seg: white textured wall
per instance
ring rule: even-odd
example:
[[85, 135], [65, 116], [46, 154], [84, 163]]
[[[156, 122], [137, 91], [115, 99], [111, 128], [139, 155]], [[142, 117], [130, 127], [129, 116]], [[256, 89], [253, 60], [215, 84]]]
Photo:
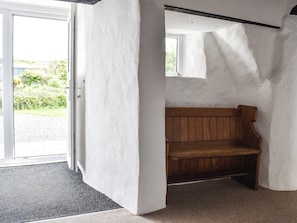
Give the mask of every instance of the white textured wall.
[[273, 0], [210, 0], [206, 1], [204, 0], [160, 0], [163, 4], [184, 8], [221, 15], [252, 21], [277, 26], [281, 26], [283, 17], [286, 11], [287, 4], [286, 6], [287, 1]]
[[139, 143], [140, 163], [139, 186], [139, 208], [138, 213], [142, 214], [160, 209], [166, 207], [166, 191], [167, 187], [165, 167], [165, 72], [165, 58], [164, 51], [165, 47], [164, 14], [162, 6], [157, 0], [140, 0], [141, 12], [141, 31], [139, 75], [140, 99], [140, 108]]
[[264, 186], [278, 190], [297, 190], [297, 136], [297, 121], [296, 117], [297, 109], [297, 63], [296, 65], [297, 57], [297, 16], [288, 16], [284, 21], [284, 28], [281, 32], [279, 38], [283, 44], [281, 53], [282, 57], [282, 61], [280, 69], [276, 73], [274, 77], [273, 105], [272, 110], [273, 110], [271, 128], [269, 154], [270, 156], [268, 169], [269, 175], [269, 183]]
[[179, 72], [181, 73], [183, 77], [193, 77], [206, 78], [206, 57], [204, 51], [204, 34], [185, 34], [187, 35], [183, 35], [182, 40], [182, 48], [179, 59], [180, 63], [182, 60], [182, 67], [179, 68]]
[[78, 21], [79, 27], [84, 27], [79, 36], [77, 44], [78, 49], [77, 66], [80, 73], [84, 73], [85, 77], [86, 144], [86, 158], [84, 180], [93, 187], [106, 195], [133, 213], [138, 213], [139, 173], [139, 101], [138, 74], [140, 29], [140, 17], [139, 2], [135, 0], [109, 0], [100, 2], [94, 6], [78, 5]]
[[[165, 86], [164, 63], [164, 18], [162, 6], [158, 1], [144, 0], [132, 0], [126, 1], [114, 0], [100, 2], [94, 6], [79, 6], [77, 15], [78, 19], [77, 50], [77, 69], [78, 79], [85, 77], [86, 143], [84, 181], [135, 214], [143, 214], [164, 208], [166, 204], [165, 141]], [[80, 162], [84, 161], [82, 152], [79, 157]]]

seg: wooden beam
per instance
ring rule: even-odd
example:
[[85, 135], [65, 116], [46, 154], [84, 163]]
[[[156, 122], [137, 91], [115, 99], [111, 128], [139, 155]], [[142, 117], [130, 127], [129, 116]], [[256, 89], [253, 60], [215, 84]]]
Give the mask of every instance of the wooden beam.
[[242, 23], [254, 25], [260, 26], [277, 29], [280, 29], [281, 27], [256, 22], [247, 20], [239, 19], [237, 18], [224, 16], [205, 12], [199, 11], [183, 8], [173, 6], [165, 5], [165, 10], [173, 11], [177, 12], [184, 13], [201, 16], [208, 17], [212, 18], [225, 20], [229, 21]]

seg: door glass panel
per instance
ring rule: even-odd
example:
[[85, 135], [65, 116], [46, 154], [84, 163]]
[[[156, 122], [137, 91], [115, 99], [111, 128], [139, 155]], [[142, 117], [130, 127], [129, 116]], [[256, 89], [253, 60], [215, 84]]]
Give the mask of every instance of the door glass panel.
[[15, 157], [22, 157], [43, 156], [65, 154], [67, 151], [67, 129], [66, 90], [68, 42], [68, 24], [64, 21], [37, 18], [18, 16], [14, 16], [14, 24], [13, 53], [14, 57], [13, 64], [14, 104], [15, 152]]
[[3, 127], [4, 129], [3, 116], [2, 102], [3, 92], [3, 54], [3, 16], [4, 15], [0, 14], [0, 159], [3, 159], [4, 157], [4, 134]]

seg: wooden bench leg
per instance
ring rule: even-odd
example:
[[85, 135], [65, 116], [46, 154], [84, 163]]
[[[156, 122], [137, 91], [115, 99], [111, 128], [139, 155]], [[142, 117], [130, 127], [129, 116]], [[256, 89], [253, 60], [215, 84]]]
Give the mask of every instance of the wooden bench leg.
[[261, 156], [259, 155], [255, 156], [250, 156], [245, 158], [245, 168], [248, 169], [251, 174], [251, 175], [235, 177], [231, 177], [244, 185], [245, 185], [255, 190], [259, 189], [258, 188], [258, 182], [259, 172], [260, 162]]

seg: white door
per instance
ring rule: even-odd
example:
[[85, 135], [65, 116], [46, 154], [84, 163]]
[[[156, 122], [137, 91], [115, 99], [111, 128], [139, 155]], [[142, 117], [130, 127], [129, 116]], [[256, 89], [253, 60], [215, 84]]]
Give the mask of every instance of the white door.
[[75, 120], [74, 122], [75, 114], [75, 71], [74, 67], [75, 51], [74, 52], [75, 46], [74, 48], [75, 40], [75, 11], [76, 9], [75, 4], [72, 4], [71, 9], [71, 13], [70, 17], [68, 21], [68, 31], [69, 35], [68, 52], [68, 84], [67, 88], [68, 94], [68, 106], [67, 104], [68, 112], [68, 130], [69, 128], [68, 135], [69, 140], [68, 143], [68, 147], [67, 160], [69, 168], [73, 170], [77, 170], [75, 147]]

